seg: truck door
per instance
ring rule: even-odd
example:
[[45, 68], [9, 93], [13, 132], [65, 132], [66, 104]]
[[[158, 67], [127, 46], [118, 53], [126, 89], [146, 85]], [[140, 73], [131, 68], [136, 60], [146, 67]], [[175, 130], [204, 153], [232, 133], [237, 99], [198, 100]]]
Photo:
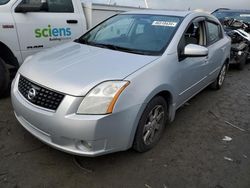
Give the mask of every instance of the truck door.
[[[77, 1], [73, 0], [19, 0], [13, 7], [12, 11], [16, 26], [18, 34], [19, 42], [23, 60], [28, 56], [40, 51], [41, 50], [55, 46], [66, 42], [71, 41], [81, 36], [85, 30], [86, 24], [81, 6], [78, 6]], [[46, 9], [37, 9], [27, 9], [27, 12], [22, 12], [16, 10], [23, 5], [27, 7], [29, 6], [34, 7], [34, 6], [39, 7], [42, 3], [46, 5]]]

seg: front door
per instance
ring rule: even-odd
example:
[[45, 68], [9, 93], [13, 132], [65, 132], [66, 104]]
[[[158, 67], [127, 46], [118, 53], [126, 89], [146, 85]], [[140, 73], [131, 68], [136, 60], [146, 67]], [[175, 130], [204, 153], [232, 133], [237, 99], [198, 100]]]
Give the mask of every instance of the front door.
[[18, 0], [13, 9], [13, 16], [15, 21], [18, 34], [20, 47], [23, 59], [24, 59], [28, 56], [40, 51], [40, 50], [55, 46], [66, 42], [71, 41], [79, 37], [83, 34], [85, 26], [83, 20], [84, 18], [81, 12], [73, 1], [74, 0], [47, 0], [48, 10], [47, 11], [20, 13], [15, 12], [15, 8], [21, 4], [26, 4], [30, 5], [35, 4], [41, 4], [41, 0]]
[[178, 82], [177, 90], [178, 94], [178, 99], [177, 106], [179, 106], [189, 99], [202, 89], [205, 85], [207, 76], [206, 71], [206, 65], [208, 62], [208, 57], [183, 57], [182, 59], [181, 55], [184, 51], [185, 46], [189, 44], [194, 44], [198, 45], [205, 46], [206, 40], [205, 29], [205, 25], [204, 21], [198, 21], [200, 22], [193, 21], [188, 27], [182, 37], [178, 47], [179, 59], [178, 66], [178, 70], [181, 74], [177, 75], [179, 81]]

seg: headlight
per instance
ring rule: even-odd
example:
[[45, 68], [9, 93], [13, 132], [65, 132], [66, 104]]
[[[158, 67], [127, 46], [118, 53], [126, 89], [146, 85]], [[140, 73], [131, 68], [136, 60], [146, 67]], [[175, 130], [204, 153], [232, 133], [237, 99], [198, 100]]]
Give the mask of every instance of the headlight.
[[84, 98], [78, 109], [77, 113], [80, 114], [103, 114], [112, 113], [115, 104], [119, 96], [125, 88], [129, 85], [129, 81], [107, 81], [98, 85], [91, 90]]

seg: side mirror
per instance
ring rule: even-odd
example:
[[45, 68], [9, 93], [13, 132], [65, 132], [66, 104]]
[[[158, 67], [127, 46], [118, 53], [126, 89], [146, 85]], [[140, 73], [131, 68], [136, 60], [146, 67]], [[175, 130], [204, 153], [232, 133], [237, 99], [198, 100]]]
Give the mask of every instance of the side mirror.
[[182, 54], [186, 57], [200, 57], [207, 56], [208, 54], [208, 48], [198, 45], [192, 44], [188, 44], [184, 49], [184, 54]]
[[44, 12], [48, 11], [48, 5], [46, 0], [42, 0], [40, 4], [26, 4], [21, 2], [15, 9], [15, 12], [18, 13], [36, 12], [44, 11]]

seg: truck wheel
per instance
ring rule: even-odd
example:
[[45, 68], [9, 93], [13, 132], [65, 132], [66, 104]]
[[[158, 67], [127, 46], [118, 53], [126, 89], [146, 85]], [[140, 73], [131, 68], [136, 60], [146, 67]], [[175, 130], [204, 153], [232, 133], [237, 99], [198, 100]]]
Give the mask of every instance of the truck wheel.
[[145, 152], [151, 149], [160, 139], [164, 130], [167, 119], [167, 104], [164, 98], [160, 96], [153, 98], [148, 104], [142, 115], [138, 125], [137, 130], [134, 141], [133, 148], [135, 150], [139, 152]]
[[217, 78], [211, 85], [212, 88], [218, 90], [221, 88], [224, 82], [226, 74], [227, 69], [227, 65], [225, 64], [224, 63]]
[[9, 86], [9, 81], [10, 79], [9, 74], [9, 70], [6, 68], [4, 60], [3, 61], [0, 57], [0, 98], [1, 98], [8, 95], [9, 91], [8, 92]]

